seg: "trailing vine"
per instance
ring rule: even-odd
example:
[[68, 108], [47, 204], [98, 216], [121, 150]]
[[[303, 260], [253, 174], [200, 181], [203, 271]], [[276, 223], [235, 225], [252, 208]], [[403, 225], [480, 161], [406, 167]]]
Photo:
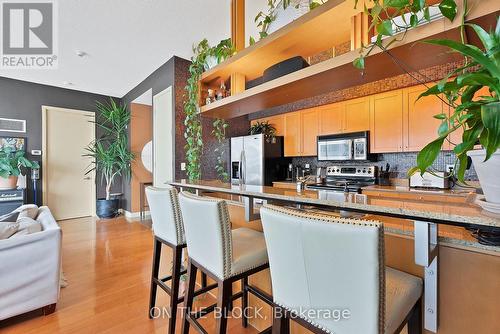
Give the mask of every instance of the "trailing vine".
[[229, 175], [226, 169], [225, 153], [224, 142], [226, 139], [225, 131], [229, 124], [223, 119], [216, 119], [213, 123], [213, 128], [212, 133], [215, 137], [218, 143], [218, 147], [214, 150], [217, 155], [216, 161], [216, 165], [215, 167], [217, 174], [222, 181], [228, 181]]
[[[184, 104], [185, 120], [184, 122], [185, 128], [184, 136], [186, 140], [185, 151], [187, 164], [186, 168], [187, 178], [190, 180], [196, 180], [201, 179], [201, 156], [203, 152], [202, 125], [199, 107], [199, 81], [203, 72], [206, 67], [208, 57], [215, 57], [218, 64], [234, 54], [234, 48], [230, 39], [222, 40], [219, 44], [214, 47], [210, 47], [207, 39], [203, 39], [198, 45], [193, 48], [193, 55], [189, 69], [189, 77], [185, 88], [187, 93], [187, 98]], [[213, 122], [214, 129], [212, 132], [216, 137], [220, 145], [225, 138], [225, 129], [229, 126], [223, 119], [218, 122]], [[223, 162], [224, 150], [220, 149], [216, 149], [220, 153], [217, 159], [216, 169], [219, 176], [224, 179], [229, 178]]]
[[192, 62], [188, 70], [190, 75], [187, 81], [186, 90], [187, 94], [187, 98], [184, 104], [185, 120], [184, 122], [185, 128], [184, 136], [186, 140], [185, 151], [187, 164], [186, 168], [187, 178], [190, 180], [197, 180], [201, 178], [201, 156], [203, 148], [201, 117], [199, 111], [199, 95], [198, 84], [204, 69], [204, 65], [210, 49], [207, 39], [203, 39], [193, 50], [194, 54], [191, 60]]

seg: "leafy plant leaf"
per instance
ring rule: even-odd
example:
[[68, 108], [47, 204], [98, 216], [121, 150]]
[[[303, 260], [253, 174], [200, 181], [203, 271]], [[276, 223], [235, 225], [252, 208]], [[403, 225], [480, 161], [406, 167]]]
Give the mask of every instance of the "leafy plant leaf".
[[377, 25], [376, 29], [379, 34], [387, 36], [391, 36], [393, 35], [392, 22], [389, 20], [385, 20], [383, 21]]
[[418, 153], [417, 158], [417, 164], [422, 174], [428, 169], [436, 159], [440, 151], [444, 141], [446, 137], [440, 137], [427, 145]]
[[500, 102], [487, 104], [482, 106], [481, 111], [481, 115], [482, 121], [484, 125], [488, 132], [487, 138], [488, 138], [487, 142], [486, 151], [486, 157], [485, 161], [489, 159], [492, 154], [496, 152], [500, 145]]
[[439, 3], [439, 8], [442, 14], [451, 21], [453, 21], [457, 13], [457, 6], [454, 0], [442, 0], [440, 4]]
[[361, 57], [356, 58], [353, 62], [354, 67], [363, 70], [365, 67], [365, 62], [364, 57], [360, 56]]

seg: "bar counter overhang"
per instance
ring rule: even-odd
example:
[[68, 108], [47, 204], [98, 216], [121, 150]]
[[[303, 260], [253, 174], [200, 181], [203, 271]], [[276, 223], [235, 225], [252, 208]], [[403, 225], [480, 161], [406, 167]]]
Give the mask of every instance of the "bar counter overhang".
[[300, 192], [293, 190], [284, 189], [267, 186], [243, 185], [236, 185], [210, 180], [201, 180], [195, 181], [179, 180], [169, 184], [183, 190], [192, 190], [202, 197], [204, 193], [218, 193], [236, 196], [243, 202], [245, 210], [245, 220], [250, 221], [259, 219], [258, 211], [254, 208], [255, 199], [261, 199], [276, 204], [291, 205], [298, 208], [306, 206], [311, 207], [339, 210], [364, 214], [375, 214], [381, 216], [395, 217], [413, 221], [414, 233], [415, 263], [424, 268], [425, 295], [424, 318], [424, 328], [432, 332], [437, 332], [438, 328], [438, 224], [451, 225], [500, 233], [500, 216], [486, 213], [474, 203], [475, 195], [471, 194], [466, 203], [440, 203], [439, 210], [431, 203], [405, 199], [393, 199], [382, 204], [373, 196], [354, 193], [337, 193], [306, 190]]

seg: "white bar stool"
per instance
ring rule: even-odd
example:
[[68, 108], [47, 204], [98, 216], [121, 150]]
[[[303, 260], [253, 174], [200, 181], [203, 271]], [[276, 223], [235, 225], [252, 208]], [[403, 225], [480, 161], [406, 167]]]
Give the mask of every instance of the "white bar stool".
[[384, 266], [384, 236], [383, 225], [378, 222], [339, 218], [268, 205], [260, 210], [269, 257], [274, 302], [276, 306], [273, 324], [273, 333], [289, 333], [289, 322], [290, 316], [303, 326], [315, 333], [331, 333], [342, 334], [399, 333], [407, 322], [409, 334], [421, 333], [421, 311], [422, 279]]
[[[248, 285], [248, 276], [268, 268], [267, 252], [263, 233], [246, 228], [239, 228], [232, 231], [227, 205], [225, 200], [211, 199], [183, 192], [179, 196], [179, 200], [184, 222], [189, 259], [188, 264], [188, 289], [184, 306], [184, 317], [182, 333], [188, 334], [191, 324], [199, 333], [207, 333], [196, 320], [201, 316], [213, 311], [216, 306], [221, 312], [222, 316], [217, 319], [216, 334], [226, 333], [227, 323], [226, 315], [230, 308], [233, 300], [242, 297], [242, 311], [246, 310], [248, 302], [248, 291], [270, 304], [272, 298], [253, 286]], [[217, 303], [200, 312], [191, 312], [193, 302], [196, 273], [198, 269], [202, 269], [210, 277], [218, 283], [218, 299]], [[241, 279], [242, 291], [236, 294], [232, 294], [232, 283]], [[246, 312], [242, 312], [242, 322], [243, 328], [247, 326]]]
[[[179, 284], [181, 276], [187, 272], [182, 269], [182, 251], [186, 246], [183, 222], [179, 207], [177, 190], [169, 186], [165, 188], [156, 188], [150, 186], [145, 190], [151, 214], [154, 237], [154, 245], [152, 271], [150, 295], [149, 313], [149, 317], [153, 319], [153, 313], [156, 302], [157, 287], [160, 286], [170, 297], [170, 306], [169, 333], [174, 334], [177, 311], [177, 306], [185, 299], [182, 295], [179, 299]], [[159, 278], [159, 270], [162, 244], [169, 246], [172, 250], [172, 274], [163, 278]], [[198, 295], [217, 287], [217, 285], [206, 286], [206, 274], [202, 273], [202, 288], [194, 294]], [[171, 280], [171, 287], [164, 284]]]

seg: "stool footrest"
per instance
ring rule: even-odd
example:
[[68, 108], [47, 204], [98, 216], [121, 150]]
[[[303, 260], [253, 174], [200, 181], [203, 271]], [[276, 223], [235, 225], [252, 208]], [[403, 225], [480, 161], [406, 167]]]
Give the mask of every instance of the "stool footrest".
[[255, 286], [249, 285], [247, 285], [247, 291], [251, 293], [257, 297], [262, 300], [269, 305], [272, 306], [274, 305], [272, 296], [260, 289]]

